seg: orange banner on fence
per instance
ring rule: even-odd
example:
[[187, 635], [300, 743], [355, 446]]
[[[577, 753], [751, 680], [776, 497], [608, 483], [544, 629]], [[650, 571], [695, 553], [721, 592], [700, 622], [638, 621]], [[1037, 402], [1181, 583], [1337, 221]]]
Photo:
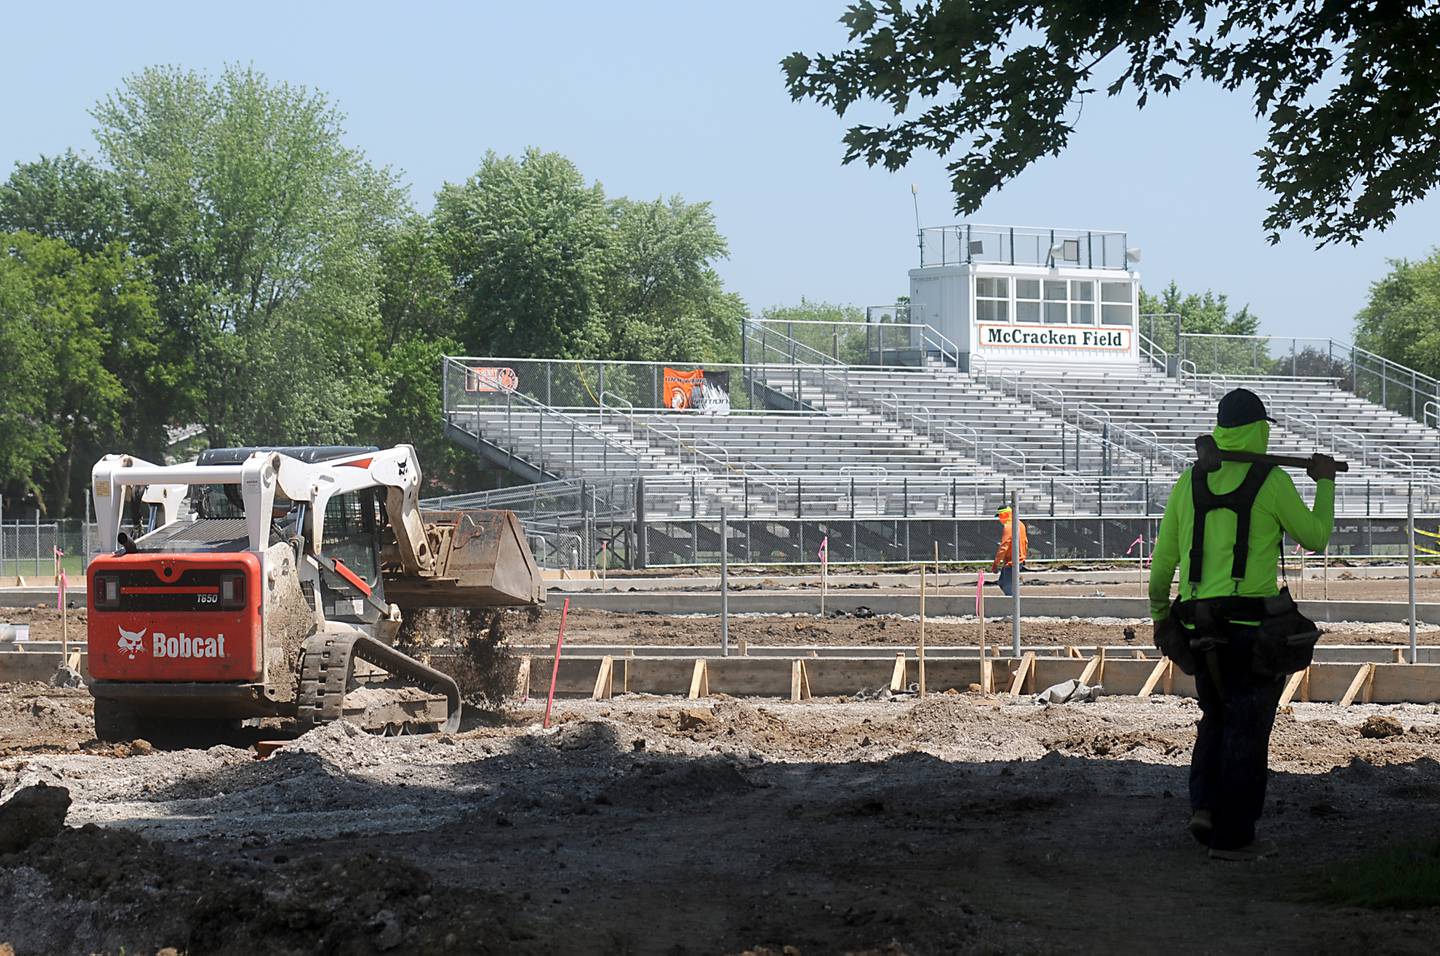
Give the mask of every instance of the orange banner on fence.
[[516, 391], [518, 387], [518, 375], [512, 367], [471, 367], [466, 369], [465, 392], [476, 392]]
[[693, 409], [697, 404], [696, 400], [703, 389], [705, 373], [702, 369], [682, 370], [665, 367], [663, 371], [663, 396], [666, 407], [675, 410]]

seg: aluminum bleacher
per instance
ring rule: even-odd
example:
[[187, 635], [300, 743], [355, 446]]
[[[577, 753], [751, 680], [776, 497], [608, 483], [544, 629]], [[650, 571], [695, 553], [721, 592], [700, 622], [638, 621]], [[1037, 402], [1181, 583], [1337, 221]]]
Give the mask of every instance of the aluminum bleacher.
[[[1107, 552], [1120, 537], [1152, 535], [1172, 479], [1193, 457], [1194, 437], [1213, 428], [1215, 401], [1234, 386], [1259, 392], [1274, 416], [1271, 449], [1300, 456], [1322, 449], [1352, 463], [1338, 486], [1338, 511], [1367, 520], [1363, 550], [1389, 545], [1398, 528], [1374, 524], [1382, 516], [1403, 516], [1410, 496], [1420, 513], [1440, 511], [1440, 435], [1435, 428], [1355, 394], [1334, 376], [1248, 375], [1173, 362], [1106, 368], [1041, 366], [1019, 369], [981, 363], [971, 370], [925, 332], [910, 335], [918, 346], [871, 351], [896, 365], [841, 361], [839, 345], [829, 353], [768, 329], [763, 349], [751, 342], [747, 362], [703, 369], [724, 385], [729, 407], [707, 411], [666, 408], [663, 364], [452, 358], [445, 363], [446, 432], [516, 479], [596, 498], [575, 513], [607, 518], [649, 561], [691, 563], [718, 545], [721, 513], [743, 525], [747, 551], [800, 560], [824, 536], [846, 540], [852, 557], [914, 555], [911, 532], [923, 527], [937, 550], [947, 521], [956, 558], [988, 539], [993, 510], [1016, 493], [1024, 516], [1048, 522], [1051, 554]], [[544, 526], [576, 540], [573, 513]]]

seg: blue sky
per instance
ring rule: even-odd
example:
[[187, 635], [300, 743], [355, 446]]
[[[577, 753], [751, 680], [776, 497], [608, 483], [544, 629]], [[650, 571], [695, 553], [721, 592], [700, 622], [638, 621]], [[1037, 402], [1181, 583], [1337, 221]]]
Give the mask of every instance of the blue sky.
[[[955, 222], [942, 161], [926, 155], [898, 174], [839, 163], [844, 122], [815, 104], [790, 102], [777, 62], [791, 50], [832, 51], [844, 41], [837, 2], [435, 4], [252, 3], [243, 4], [29, 4], [6, 11], [7, 54], [0, 62], [0, 168], [72, 146], [94, 152], [88, 108], [130, 73], [161, 62], [216, 72], [227, 61], [251, 63], [272, 77], [325, 90], [347, 114], [348, 139], [376, 161], [402, 170], [418, 206], [428, 209], [437, 187], [473, 173], [487, 149], [512, 154], [531, 146], [563, 152], [612, 194], [646, 198], [673, 194], [711, 202], [732, 252], [719, 271], [754, 310], [802, 298], [874, 305], [904, 294], [916, 255], [910, 185], [917, 184], [924, 225]], [[988, 202], [974, 221], [1125, 230], [1143, 251], [1142, 276], [1152, 290], [1174, 278], [1186, 289], [1212, 288], [1257, 311], [1267, 333], [1349, 337], [1353, 316], [1390, 257], [1423, 257], [1436, 241], [1440, 198], [1405, 208], [1392, 228], [1357, 246], [1317, 250], [1300, 235], [1269, 247], [1260, 226], [1267, 200], [1256, 184], [1254, 157], [1264, 135], [1242, 98], [1199, 86], [1137, 112], [1129, 99], [1090, 98], [1068, 153], [1039, 164]]]

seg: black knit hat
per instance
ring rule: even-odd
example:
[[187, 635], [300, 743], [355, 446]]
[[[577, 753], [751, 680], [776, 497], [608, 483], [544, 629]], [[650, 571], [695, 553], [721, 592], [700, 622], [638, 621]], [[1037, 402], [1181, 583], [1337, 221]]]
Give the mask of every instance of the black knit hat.
[[1237, 388], [1226, 394], [1219, 402], [1217, 417], [1217, 424], [1221, 427], [1237, 427], [1263, 420], [1274, 423], [1275, 419], [1269, 417], [1263, 401], [1252, 391], [1242, 388]]

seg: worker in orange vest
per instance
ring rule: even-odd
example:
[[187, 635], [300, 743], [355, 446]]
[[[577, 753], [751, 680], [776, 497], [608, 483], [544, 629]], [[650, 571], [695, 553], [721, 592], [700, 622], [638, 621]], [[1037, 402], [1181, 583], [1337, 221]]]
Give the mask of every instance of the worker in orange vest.
[[[1028, 536], [1024, 521], [1014, 521], [1010, 506], [1003, 506], [995, 513], [1002, 526], [1002, 537], [992, 565], [992, 572], [999, 571], [999, 587], [1008, 596], [1013, 596], [1013, 586], [1016, 563], [1022, 568], [1028, 555]], [[1018, 562], [1015, 553], [1015, 541], [1018, 537]], [[1018, 523], [1018, 533], [1013, 528]]]

